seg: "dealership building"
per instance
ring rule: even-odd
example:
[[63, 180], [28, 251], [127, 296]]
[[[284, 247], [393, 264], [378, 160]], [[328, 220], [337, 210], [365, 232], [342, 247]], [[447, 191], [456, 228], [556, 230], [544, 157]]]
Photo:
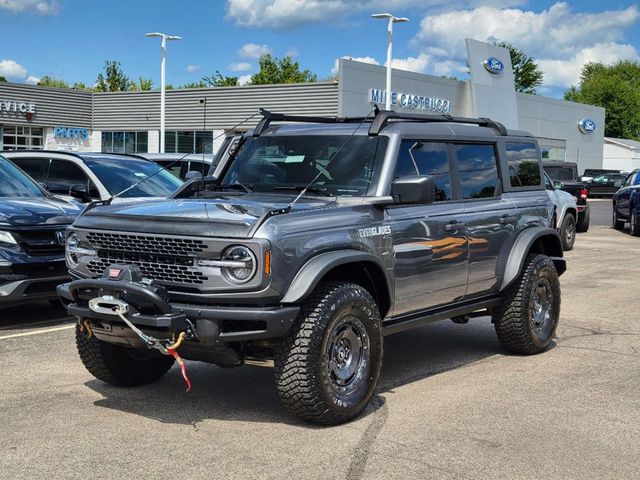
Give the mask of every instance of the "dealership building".
[[[527, 130], [539, 139], [543, 157], [553, 160], [578, 162], [580, 172], [586, 168], [603, 168], [604, 108], [516, 92], [509, 54], [505, 48], [468, 39], [466, 43], [470, 76], [464, 81], [393, 69], [392, 92], [385, 92], [385, 67], [341, 58], [336, 81], [310, 83], [168, 90], [166, 96], [166, 151], [175, 153], [212, 152], [222, 140], [222, 135], [246, 131], [259, 121], [258, 108], [298, 115], [345, 116], [362, 116], [370, 113], [375, 104], [383, 106], [388, 93], [394, 110], [406, 112], [492, 118], [503, 123], [509, 128]], [[0, 151], [26, 148], [131, 153], [159, 152], [160, 91], [146, 91], [101, 93], [0, 82]]]

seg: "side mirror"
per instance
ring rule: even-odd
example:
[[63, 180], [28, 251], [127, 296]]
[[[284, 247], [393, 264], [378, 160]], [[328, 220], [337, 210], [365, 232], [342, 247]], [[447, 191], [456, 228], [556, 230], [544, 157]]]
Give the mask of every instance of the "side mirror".
[[186, 173], [185, 177], [185, 181], [187, 181], [195, 178], [196, 179], [201, 179], [203, 178], [203, 174], [199, 171], [195, 170], [191, 170]]
[[435, 199], [435, 185], [432, 177], [424, 175], [410, 175], [397, 178], [392, 182], [391, 189], [391, 195], [395, 198], [397, 203], [404, 204], [426, 204], [433, 203]]
[[84, 184], [72, 184], [69, 188], [69, 196], [77, 199], [83, 202], [88, 202], [91, 200], [87, 186]]
[[553, 183], [554, 189], [559, 190], [561, 190], [564, 186], [562, 182], [558, 181], [554, 181]]

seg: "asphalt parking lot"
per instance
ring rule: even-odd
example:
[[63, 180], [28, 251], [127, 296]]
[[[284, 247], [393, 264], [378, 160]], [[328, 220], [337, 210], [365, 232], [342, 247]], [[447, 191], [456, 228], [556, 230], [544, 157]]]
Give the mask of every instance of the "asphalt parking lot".
[[155, 385], [126, 390], [108, 386], [90, 377], [76, 357], [71, 319], [65, 319], [63, 311], [44, 303], [0, 312], [0, 343], [2, 454], [0, 478], [315, 478], [572, 479], [638, 479], [640, 452], [640, 325], [636, 297], [640, 256], [640, 240], [602, 225], [609, 201], [593, 202], [591, 230], [577, 237], [575, 250], [567, 254], [569, 271], [562, 277], [562, 315], [554, 346], [535, 358], [507, 355], [499, 346], [489, 319], [475, 319], [467, 326], [446, 321], [386, 338], [383, 377], [372, 407], [359, 419], [342, 427], [320, 428], [302, 423], [280, 408], [269, 367], [247, 366], [232, 371], [190, 361], [188, 366], [194, 389], [187, 395], [176, 367]]

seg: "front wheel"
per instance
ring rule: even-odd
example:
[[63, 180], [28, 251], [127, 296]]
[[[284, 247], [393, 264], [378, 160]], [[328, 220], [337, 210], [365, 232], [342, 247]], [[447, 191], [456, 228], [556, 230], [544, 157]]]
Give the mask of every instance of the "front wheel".
[[87, 335], [77, 324], [75, 333], [77, 349], [81, 360], [86, 369], [96, 378], [104, 382], [114, 385], [132, 387], [154, 382], [160, 378], [170, 369], [174, 362], [173, 357], [156, 354], [150, 351], [140, 351], [123, 347], [98, 340], [93, 334]]
[[632, 206], [630, 209], [631, 210], [630, 219], [630, 234], [633, 236], [640, 236], [640, 225], [638, 224], [638, 220], [636, 210], [636, 208]]
[[612, 222], [612, 227], [615, 229], [619, 230], [623, 229], [625, 221], [619, 219], [617, 208], [615, 204], [613, 205]]
[[500, 306], [494, 311], [493, 320], [498, 338], [503, 347], [511, 352], [521, 354], [535, 354], [543, 351], [550, 345], [558, 325], [560, 310], [560, 285], [557, 272], [550, 258], [542, 254], [529, 254], [526, 259], [521, 273], [514, 283], [505, 292]]
[[562, 243], [562, 247], [564, 251], [568, 251], [573, 249], [575, 240], [576, 226], [576, 221], [574, 215], [570, 213], [566, 213], [560, 231], [560, 235]]
[[303, 304], [297, 321], [288, 334], [276, 345], [274, 359], [277, 390], [285, 407], [303, 419], [317, 423], [331, 425], [346, 422], [358, 416], [365, 408], [372, 396], [379, 378], [383, 354], [382, 323], [376, 303], [369, 292], [359, 285], [343, 282], [323, 282]]

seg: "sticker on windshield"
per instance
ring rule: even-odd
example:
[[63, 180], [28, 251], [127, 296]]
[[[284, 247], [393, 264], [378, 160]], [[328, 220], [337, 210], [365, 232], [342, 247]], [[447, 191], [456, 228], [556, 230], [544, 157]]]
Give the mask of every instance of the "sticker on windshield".
[[287, 156], [285, 159], [284, 163], [302, 163], [304, 160], [305, 156], [303, 155], [294, 155], [290, 156]]

